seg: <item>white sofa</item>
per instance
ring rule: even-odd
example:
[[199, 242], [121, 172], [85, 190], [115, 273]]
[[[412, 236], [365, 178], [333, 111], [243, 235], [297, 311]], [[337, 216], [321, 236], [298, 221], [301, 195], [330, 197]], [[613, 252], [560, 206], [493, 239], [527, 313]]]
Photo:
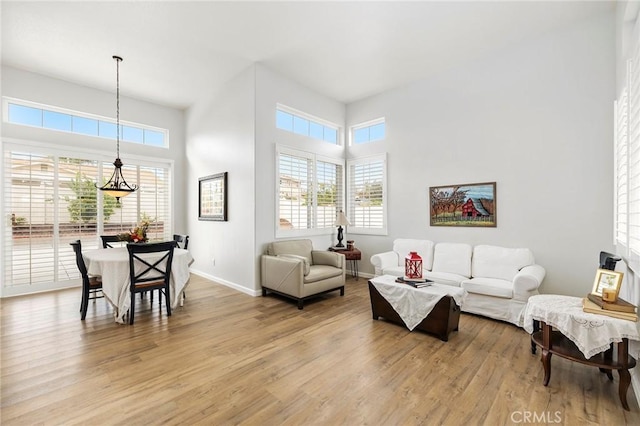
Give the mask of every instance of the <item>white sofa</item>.
[[435, 282], [464, 288], [468, 293], [461, 307], [462, 311], [481, 315], [522, 326], [522, 313], [529, 297], [537, 294], [546, 272], [542, 266], [536, 264], [532, 252], [525, 248], [509, 248], [486, 245], [473, 246], [461, 243], [435, 243], [428, 240], [406, 239], [395, 239], [392, 251], [373, 255], [371, 259], [376, 275], [385, 275], [404, 276], [404, 259], [410, 251], [415, 251], [423, 258], [423, 276]]

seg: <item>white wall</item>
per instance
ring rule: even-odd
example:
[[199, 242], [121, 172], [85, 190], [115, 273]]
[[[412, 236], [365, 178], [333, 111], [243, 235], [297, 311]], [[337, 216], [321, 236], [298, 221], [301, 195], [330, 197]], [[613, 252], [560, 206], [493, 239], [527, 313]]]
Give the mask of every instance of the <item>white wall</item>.
[[[279, 144], [305, 151], [314, 151], [330, 157], [344, 157], [344, 148], [309, 138], [304, 138], [276, 128], [275, 123], [276, 105], [279, 103], [329, 121], [343, 127], [345, 120], [345, 105], [326, 97], [283, 77], [259, 63], [256, 69], [256, 162], [255, 166], [256, 186], [255, 200], [257, 208], [256, 223], [256, 241], [255, 250], [257, 277], [256, 289], [260, 288], [259, 256], [263, 253], [268, 243], [274, 241], [276, 228], [275, 205], [277, 190], [275, 175], [276, 158], [274, 145]], [[336, 243], [336, 230], [331, 234], [310, 237], [315, 249], [325, 249]]]
[[[386, 117], [388, 134], [385, 143], [350, 148], [348, 155], [352, 157], [380, 151], [388, 151], [389, 236], [351, 235], [363, 253], [362, 270], [373, 273], [368, 258], [374, 253], [389, 250], [395, 237], [409, 237], [445, 241], [532, 248], [537, 261], [548, 270], [541, 292], [582, 296], [590, 290], [595, 274], [599, 251], [612, 249], [612, 146], [613, 132], [612, 107], [615, 94], [615, 28], [612, 13], [505, 49], [456, 69], [348, 106], [347, 121], [350, 125], [382, 116]], [[474, 228], [430, 227], [427, 190], [430, 186], [482, 182], [497, 181], [497, 227], [492, 229]]]
[[[169, 149], [159, 148], [121, 141], [120, 148], [121, 157], [126, 166], [127, 157], [146, 158], [150, 157], [173, 160], [175, 177], [174, 190], [173, 225], [177, 233], [186, 230], [185, 211], [176, 207], [184, 205], [186, 199], [184, 193], [185, 148], [184, 141], [184, 113], [179, 110], [126, 97], [121, 90], [120, 101], [120, 121], [128, 121], [157, 127], [169, 130]], [[1, 80], [2, 96], [10, 97], [91, 114], [115, 118], [115, 86], [113, 93], [106, 92], [6, 66], [3, 66]], [[107, 159], [114, 159], [117, 141], [94, 137], [6, 123], [2, 122], [2, 138], [17, 140], [48, 143], [77, 150], [85, 149], [104, 152]]]
[[[256, 270], [254, 266], [255, 229], [254, 222], [256, 209], [254, 179], [255, 156], [254, 141], [255, 103], [255, 67], [251, 66], [228, 82], [220, 91], [211, 94], [204, 103], [191, 107], [186, 113], [186, 153], [188, 164], [186, 179], [188, 233], [190, 237], [189, 248], [195, 259], [191, 269], [197, 273], [250, 294], [255, 294]], [[228, 172], [228, 221], [198, 221], [198, 178], [222, 172]]]

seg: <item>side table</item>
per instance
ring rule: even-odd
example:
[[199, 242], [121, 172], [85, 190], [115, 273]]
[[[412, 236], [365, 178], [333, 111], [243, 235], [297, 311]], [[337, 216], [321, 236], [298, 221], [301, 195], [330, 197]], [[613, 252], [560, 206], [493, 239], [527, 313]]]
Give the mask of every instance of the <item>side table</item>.
[[329, 251], [337, 252], [344, 255], [347, 262], [349, 262], [350, 270], [352, 276], [359, 280], [358, 265], [358, 261], [361, 260], [361, 251], [355, 247], [350, 250], [344, 249], [344, 250], [333, 247], [329, 247]]
[[[629, 369], [636, 367], [636, 360], [628, 354], [628, 339], [640, 340], [640, 335], [636, 322], [583, 312], [582, 307], [582, 299], [577, 297], [553, 295], [535, 295], [529, 299], [524, 316], [524, 329], [531, 334], [531, 342], [542, 349], [541, 361], [545, 372], [543, 384], [547, 386], [550, 380], [551, 368], [550, 362], [553, 354], [569, 360], [596, 367], [613, 381], [612, 371], [617, 370], [620, 378], [618, 394], [623, 408], [629, 411], [626, 395], [631, 380]], [[617, 355], [614, 359], [614, 346], [612, 342], [617, 342]], [[539, 325], [534, 325], [534, 321], [538, 321]], [[541, 331], [536, 330], [541, 325]]]

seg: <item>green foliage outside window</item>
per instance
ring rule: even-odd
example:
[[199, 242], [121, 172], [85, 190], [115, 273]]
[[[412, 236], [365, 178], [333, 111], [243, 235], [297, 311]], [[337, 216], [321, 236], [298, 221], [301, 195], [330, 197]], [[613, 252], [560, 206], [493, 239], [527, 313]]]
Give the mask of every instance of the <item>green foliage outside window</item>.
[[[97, 189], [93, 180], [90, 179], [78, 172], [75, 178], [71, 180], [69, 187], [75, 193], [75, 199], [66, 195], [65, 200], [68, 204], [67, 208], [70, 215], [71, 223], [97, 223]], [[108, 220], [119, 206], [115, 198], [107, 194], [103, 194], [103, 211], [104, 221]]]

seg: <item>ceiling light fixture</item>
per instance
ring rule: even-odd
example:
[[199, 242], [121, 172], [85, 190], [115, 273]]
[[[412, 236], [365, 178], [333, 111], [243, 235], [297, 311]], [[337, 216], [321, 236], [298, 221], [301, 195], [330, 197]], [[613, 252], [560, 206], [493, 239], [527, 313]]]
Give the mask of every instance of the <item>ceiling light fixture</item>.
[[113, 164], [115, 167], [114, 171], [107, 183], [100, 187], [96, 184], [97, 187], [106, 194], [115, 197], [117, 202], [120, 203], [120, 198], [129, 195], [138, 189], [138, 185], [129, 185], [123, 177], [121, 168], [123, 164], [120, 158], [119, 152], [120, 134], [120, 122], [119, 117], [120, 113], [119, 78], [119, 64], [123, 59], [118, 56], [113, 56], [113, 58], [116, 62], [117, 73], [116, 108], [116, 129], [117, 133], [116, 137], [117, 141], [117, 154], [116, 159]]

